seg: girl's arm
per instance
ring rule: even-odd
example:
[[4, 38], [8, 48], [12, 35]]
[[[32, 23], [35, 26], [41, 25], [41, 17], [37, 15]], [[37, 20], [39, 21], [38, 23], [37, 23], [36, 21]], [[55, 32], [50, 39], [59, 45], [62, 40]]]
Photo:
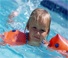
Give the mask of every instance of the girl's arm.
[[47, 45], [49, 44], [50, 43], [45, 40], [43, 40], [43, 42], [46, 46]]
[[0, 34], [0, 38], [4, 39], [4, 35], [2, 34]]
[[2, 41], [0, 41], [0, 45], [6, 45], [6, 43], [4, 41], [4, 35], [2, 34], [0, 34], [0, 37]]

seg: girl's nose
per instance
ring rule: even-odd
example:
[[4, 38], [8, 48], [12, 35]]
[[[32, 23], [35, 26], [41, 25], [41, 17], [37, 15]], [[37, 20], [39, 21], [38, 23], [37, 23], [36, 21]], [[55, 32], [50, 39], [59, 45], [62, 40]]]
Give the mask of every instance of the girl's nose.
[[38, 37], [40, 34], [40, 32], [38, 31], [36, 33]]

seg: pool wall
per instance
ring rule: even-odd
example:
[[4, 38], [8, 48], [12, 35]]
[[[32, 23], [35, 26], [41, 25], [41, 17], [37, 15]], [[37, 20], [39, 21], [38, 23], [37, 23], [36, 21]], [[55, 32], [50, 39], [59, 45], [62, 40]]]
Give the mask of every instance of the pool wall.
[[55, 11], [62, 14], [66, 16], [66, 19], [68, 19], [68, 4], [63, 2], [64, 1], [56, 0], [42, 0], [41, 3], [42, 6], [46, 7], [51, 10], [54, 11]]

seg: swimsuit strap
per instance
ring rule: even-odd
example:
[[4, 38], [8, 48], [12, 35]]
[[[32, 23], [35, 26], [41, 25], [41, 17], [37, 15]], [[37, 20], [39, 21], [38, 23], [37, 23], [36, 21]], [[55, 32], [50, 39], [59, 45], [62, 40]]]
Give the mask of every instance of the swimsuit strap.
[[29, 33], [25, 33], [26, 35], [26, 43], [29, 39], [28, 40], [29, 37]]

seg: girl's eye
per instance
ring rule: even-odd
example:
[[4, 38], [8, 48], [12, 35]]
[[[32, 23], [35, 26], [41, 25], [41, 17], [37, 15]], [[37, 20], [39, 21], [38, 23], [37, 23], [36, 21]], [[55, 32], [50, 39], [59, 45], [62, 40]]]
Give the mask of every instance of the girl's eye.
[[40, 32], [45, 32], [45, 30], [41, 29]]
[[35, 27], [33, 27], [33, 29], [38, 29]]
[[37, 29], [36, 27], [32, 27], [35, 32]]

